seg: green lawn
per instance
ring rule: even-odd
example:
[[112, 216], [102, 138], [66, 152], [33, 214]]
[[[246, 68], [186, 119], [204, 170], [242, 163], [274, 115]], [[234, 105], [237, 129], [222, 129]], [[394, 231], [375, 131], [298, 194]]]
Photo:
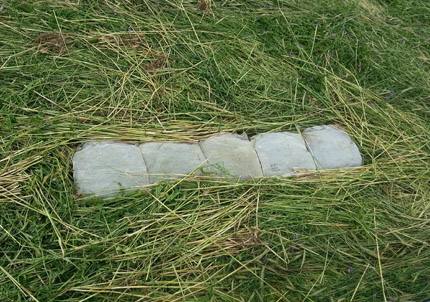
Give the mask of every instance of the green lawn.
[[[141, 0], [49, 0], [39, 1], [7, 0], [0, 7], [0, 302], [50, 301], [229, 301], [430, 301], [430, 2], [426, 0], [241, 0], [200, 2], [188, 0], [153, 1]], [[313, 125], [338, 124], [357, 142], [365, 162], [361, 168], [325, 171], [297, 178], [270, 178], [241, 182], [206, 177], [190, 177], [179, 182], [155, 185], [149, 190], [111, 199], [81, 198], [75, 194], [71, 159], [79, 143], [90, 140], [157, 141], [163, 140], [196, 141], [219, 131], [255, 133], [274, 131], [298, 131]]]

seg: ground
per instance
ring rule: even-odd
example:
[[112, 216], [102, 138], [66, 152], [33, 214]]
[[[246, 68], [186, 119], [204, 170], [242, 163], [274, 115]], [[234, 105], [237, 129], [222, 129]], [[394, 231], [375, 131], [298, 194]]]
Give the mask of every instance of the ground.
[[[5, 0], [0, 6], [0, 301], [310, 301], [425, 301], [430, 298], [430, 185], [430, 119], [430, 2], [426, 0], [334, 0], [302, 1], [236, 0], [228, 1], [64, 0], [35, 1]], [[275, 131], [300, 131], [312, 125], [337, 124], [356, 141], [365, 163], [360, 168], [326, 171], [293, 178], [270, 178], [238, 182], [202, 176], [154, 186], [149, 190], [105, 200], [76, 196], [70, 162], [78, 144], [90, 140], [153, 141], [196, 141], [219, 131], [254, 134]]]

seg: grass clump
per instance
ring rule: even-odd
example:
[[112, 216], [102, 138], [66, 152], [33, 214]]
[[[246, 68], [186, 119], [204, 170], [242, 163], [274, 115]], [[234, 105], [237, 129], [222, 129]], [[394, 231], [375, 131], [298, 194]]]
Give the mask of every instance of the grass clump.
[[[0, 293], [1, 301], [379, 301], [424, 301], [430, 298], [429, 205], [429, 44], [428, 3], [424, 1], [314, 1], [54, 1], [25, 2], [10, 0], [0, 7]], [[106, 200], [74, 196], [71, 159], [78, 144], [90, 140], [154, 141], [159, 140], [197, 141], [219, 131], [258, 133], [273, 131], [294, 131], [321, 124], [338, 124], [358, 143], [365, 165], [355, 169], [327, 171], [295, 178], [272, 179], [235, 183], [203, 176], [155, 186], [150, 190]]]

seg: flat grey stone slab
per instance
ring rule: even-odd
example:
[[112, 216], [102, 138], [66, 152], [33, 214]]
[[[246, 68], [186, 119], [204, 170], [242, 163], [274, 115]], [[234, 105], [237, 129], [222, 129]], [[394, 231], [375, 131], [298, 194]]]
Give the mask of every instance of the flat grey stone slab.
[[362, 166], [362, 158], [358, 148], [347, 133], [339, 129], [332, 126], [315, 126], [304, 130], [303, 135], [306, 142], [317, 164], [317, 169], [333, 169]]
[[81, 149], [75, 153], [73, 160], [74, 176], [79, 193], [86, 196], [90, 195], [94, 195], [102, 197], [109, 197], [114, 196], [122, 189], [130, 190], [150, 184], [147, 174], [146, 166], [141, 153], [138, 147], [132, 144], [108, 142], [90, 142], [84, 144]]
[[[155, 183], [164, 179], [183, 177], [189, 174], [200, 167], [205, 164], [205, 158], [200, 148], [199, 144], [180, 143], [170, 142], [149, 142], [138, 145], [141, 151], [146, 164], [150, 182]], [[196, 171], [196, 175], [198, 175], [200, 171]]]
[[199, 143], [209, 165], [211, 165], [209, 171], [219, 175], [230, 175], [242, 178], [255, 178], [263, 176], [261, 166], [256, 153], [251, 143], [246, 137], [234, 134], [219, 134], [221, 135], [214, 136], [202, 141]]
[[316, 168], [315, 162], [311, 154], [307, 149], [304, 141], [300, 134], [285, 132], [281, 132], [279, 133], [274, 133], [258, 134], [252, 139], [252, 143], [258, 155], [263, 171], [263, 175], [267, 177], [274, 176], [289, 176], [295, 174], [299, 170], [315, 170]]

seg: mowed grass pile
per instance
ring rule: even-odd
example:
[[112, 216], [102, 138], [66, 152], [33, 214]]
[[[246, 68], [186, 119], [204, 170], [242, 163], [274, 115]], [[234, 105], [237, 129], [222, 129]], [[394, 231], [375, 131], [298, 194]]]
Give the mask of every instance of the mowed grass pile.
[[[2, 0], [0, 16], [0, 298], [1, 302], [34, 301], [423, 301], [430, 299], [430, 145], [430, 39], [430, 2], [423, 0], [406, 1], [346, 0], [291, 1], [245, 0], [223, 1], [68, 0], [30, 1]], [[300, 131], [309, 126], [337, 124], [355, 139], [365, 163], [360, 168], [316, 172], [289, 179], [273, 178], [237, 182], [203, 176], [153, 186], [148, 190], [106, 200], [76, 196], [70, 162], [78, 144], [90, 140], [151, 141], [195, 141], [220, 131], [254, 134], [273, 131]]]

